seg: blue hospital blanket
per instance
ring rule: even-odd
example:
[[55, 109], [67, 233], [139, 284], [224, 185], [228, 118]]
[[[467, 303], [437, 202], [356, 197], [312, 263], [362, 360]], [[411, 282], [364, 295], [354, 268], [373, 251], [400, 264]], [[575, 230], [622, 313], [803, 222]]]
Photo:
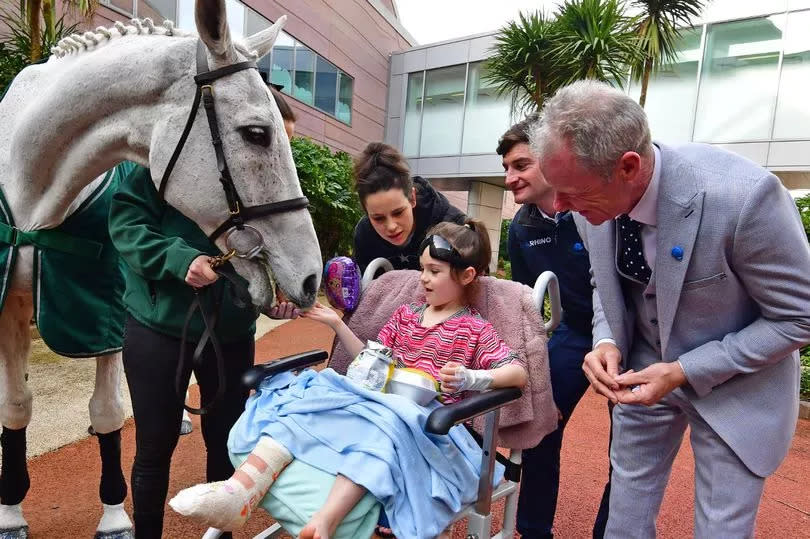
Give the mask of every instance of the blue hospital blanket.
[[[270, 436], [289, 449], [295, 458], [333, 475], [340, 474], [365, 487], [382, 503], [394, 531], [399, 537], [432, 538], [441, 533], [464, 506], [475, 501], [482, 451], [462, 425], [453, 427], [447, 436], [429, 434], [423, 429], [428, 415], [439, 403], [424, 408], [404, 397], [365, 390], [329, 368], [319, 372], [306, 370], [296, 377], [287, 372], [264, 381], [259, 389], [247, 402], [245, 411], [231, 430], [227, 448], [233, 453], [246, 453], [252, 450], [262, 435]], [[503, 473], [503, 467], [497, 464], [493, 484], [499, 483]]]

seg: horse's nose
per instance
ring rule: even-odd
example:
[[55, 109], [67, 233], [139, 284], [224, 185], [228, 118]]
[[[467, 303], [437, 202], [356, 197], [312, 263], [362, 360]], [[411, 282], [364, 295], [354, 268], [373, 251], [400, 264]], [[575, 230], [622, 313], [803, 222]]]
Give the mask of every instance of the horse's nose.
[[305, 297], [310, 298], [315, 298], [317, 292], [317, 288], [318, 276], [314, 273], [306, 277], [303, 283], [302, 289]]

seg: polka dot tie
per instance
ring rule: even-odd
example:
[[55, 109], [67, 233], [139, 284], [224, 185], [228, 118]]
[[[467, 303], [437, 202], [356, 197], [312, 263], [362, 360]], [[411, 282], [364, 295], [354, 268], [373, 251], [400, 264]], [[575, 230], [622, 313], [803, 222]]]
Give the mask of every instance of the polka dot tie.
[[630, 219], [627, 215], [623, 215], [618, 218], [617, 223], [620, 241], [617, 263], [619, 271], [626, 276], [646, 284], [650, 281], [651, 271], [644, 257], [641, 236], [641, 223]]

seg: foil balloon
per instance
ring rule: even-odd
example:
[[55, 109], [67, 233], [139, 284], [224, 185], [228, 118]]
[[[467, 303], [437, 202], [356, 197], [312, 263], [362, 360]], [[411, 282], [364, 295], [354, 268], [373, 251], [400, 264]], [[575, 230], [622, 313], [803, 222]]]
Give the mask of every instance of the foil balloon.
[[341, 256], [333, 258], [326, 262], [324, 269], [323, 282], [326, 295], [329, 302], [333, 307], [345, 311], [353, 311], [359, 302], [361, 287], [361, 278], [359, 269], [356, 263], [349, 257]]

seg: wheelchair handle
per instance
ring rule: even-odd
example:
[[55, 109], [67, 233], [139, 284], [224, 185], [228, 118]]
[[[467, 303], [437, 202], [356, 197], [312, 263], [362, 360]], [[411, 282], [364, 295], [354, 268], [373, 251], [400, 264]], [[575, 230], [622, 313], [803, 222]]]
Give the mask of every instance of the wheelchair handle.
[[544, 328], [546, 332], [552, 331], [559, 325], [562, 315], [560, 294], [558, 278], [552, 271], [545, 271], [538, 276], [535, 283], [532, 296], [535, 305], [542, 318], [543, 312], [544, 297], [547, 290], [549, 295], [551, 310], [551, 317], [549, 321], [544, 322]]
[[458, 402], [437, 408], [430, 413], [426, 422], [426, 429], [427, 433], [446, 435], [451, 427], [500, 407], [519, 398], [522, 394], [521, 390], [516, 387], [494, 389], [472, 395]]
[[367, 288], [373, 280], [378, 272], [382, 269], [383, 272], [392, 271], [394, 268], [390, 261], [385, 258], [379, 257], [371, 261], [366, 268], [363, 274], [361, 282], [361, 292]]

